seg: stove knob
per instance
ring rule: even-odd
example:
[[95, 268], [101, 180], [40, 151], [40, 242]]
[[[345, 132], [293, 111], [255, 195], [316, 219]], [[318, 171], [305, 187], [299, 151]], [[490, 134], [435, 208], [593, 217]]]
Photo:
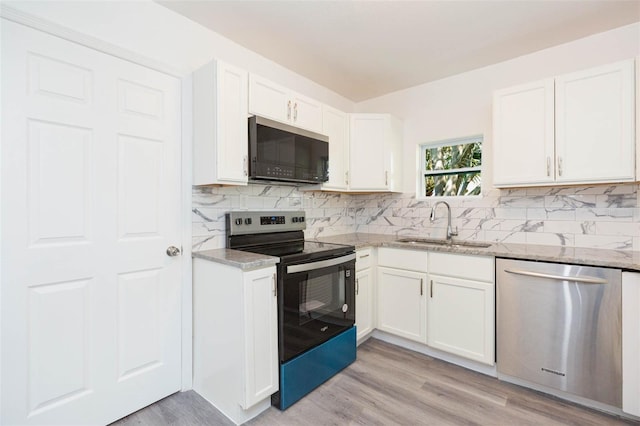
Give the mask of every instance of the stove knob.
[[242, 220], [241, 218], [237, 218], [235, 221], [235, 224], [238, 225], [242, 225]]
[[298, 220], [298, 222], [303, 222], [305, 221], [305, 217], [299, 217]]
[[297, 223], [298, 221], [298, 217], [292, 217], [292, 221], [293, 223]]
[[247, 225], [251, 225], [252, 223], [252, 219], [250, 218], [245, 218], [244, 222], [246, 226]]

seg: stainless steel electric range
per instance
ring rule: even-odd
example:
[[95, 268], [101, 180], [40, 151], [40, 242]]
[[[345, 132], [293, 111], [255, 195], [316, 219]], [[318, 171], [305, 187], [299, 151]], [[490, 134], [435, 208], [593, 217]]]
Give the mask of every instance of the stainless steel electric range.
[[303, 240], [306, 220], [304, 211], [271, 212], [261, 211], [239, 211], [226, 214], [227, 248], [275, 256], [281, 259], [277, 265], [278, 329], [280, 372], [280, 391], [272, 396], [272, 404], [281, 409], [285, 409], [354, 361], [356, 356], [355, 305], [355, 246], [323, 243]]

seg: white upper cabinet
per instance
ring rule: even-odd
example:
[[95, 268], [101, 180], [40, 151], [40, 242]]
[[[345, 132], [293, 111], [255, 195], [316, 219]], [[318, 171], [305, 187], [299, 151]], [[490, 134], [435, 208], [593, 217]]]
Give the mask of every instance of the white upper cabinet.
[[249, 112], [267, 118], [283, 122], [289, 123], [291, 118], [291, 101], [289, 97], [289, 90], [272, 82], [254, 74], [251, 74], [249, 80]]
[[213, 61], [194, 72], [193, 79], [194, 131], [193, 160], [193, 185], [217, 184], [246, 185], [248, 180], [248, 126], [247, 122], [248, 112], [248, 75], [246, 71], [218, 61]]
[[537, 82], [501, 90], [494, 93], [493, 102], [493, 123], [494, 185], [541, 184], [554, 183], [554, 83], [553, 78]]
[[249, 113], [285, 123], [319, 133], [321, 133], [323, 128], [322, 111], [322, 104], [319, 102], [290, 90], [252, 73], [249, 78]]
[[400, 191], [402, 175], [401, 165], [402, 147], [402, 127], [400, 121], [388, 114], [351, 114], [350, 123], [350, 155], [349, 186], [351, 191]]
[[566, 75], [556, 78], [556, 158], [557, 170], [556, 177], [559, 182], [630, 181], [635, 179], [634, 88], [634, 60], [630, 60]]
[[348, 190], [349, 144], [349, 116], [345, 113], [325, 105], [323, 107], [323, 126], [322, 133], [329, 137], [329, 181], [322, 185], [322, 189], [335, 190]]
[[501, 90], [494, 93], [494, 146], [494, 184], [498, 187], [579, 183], [592, 183], [634, 181], [635, 174], [634, 60], [628, 60], [534, 83]]
[[291, 123], [294, 126], [310, 130], [318, 133], [322, 133], [323, 122], [322, 119], [322, 104], [315, 100], [294, 92], [291, 92], [290, 97], [292, 102]]

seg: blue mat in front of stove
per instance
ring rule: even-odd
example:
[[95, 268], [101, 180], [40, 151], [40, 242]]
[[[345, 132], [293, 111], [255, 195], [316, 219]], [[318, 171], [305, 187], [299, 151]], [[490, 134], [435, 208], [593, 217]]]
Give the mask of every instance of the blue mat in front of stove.
[[356, 360], [356, 327], [354, 326], [320, 345], [297, 357], [280, 365], [280, 390], [272, 399], [273, 405], [282, 410], [286, 409]]

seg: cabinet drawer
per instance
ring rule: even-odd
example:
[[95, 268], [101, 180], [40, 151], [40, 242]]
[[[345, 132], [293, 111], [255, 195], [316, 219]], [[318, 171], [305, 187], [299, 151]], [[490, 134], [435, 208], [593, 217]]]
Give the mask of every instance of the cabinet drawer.
[[428, 255], [427, 251], [413, 250], [408, 250], [388, 248], [382, 248], [378, 249], [378, 265], [398, 269], [418, 271], [423, 272], [427, 272], [428, 260]]
[[432, 252], [429, 256], [429, 271], [430, 273], [481, 281], [490, 282], [494, 282], [494, 258], [492, 257], [453, 254], [437, 252]]
[[366, 249], [356, 250], [356, 271], [360, 271], [371, 267], [372, 263], [372, 251], [371, 247]]

